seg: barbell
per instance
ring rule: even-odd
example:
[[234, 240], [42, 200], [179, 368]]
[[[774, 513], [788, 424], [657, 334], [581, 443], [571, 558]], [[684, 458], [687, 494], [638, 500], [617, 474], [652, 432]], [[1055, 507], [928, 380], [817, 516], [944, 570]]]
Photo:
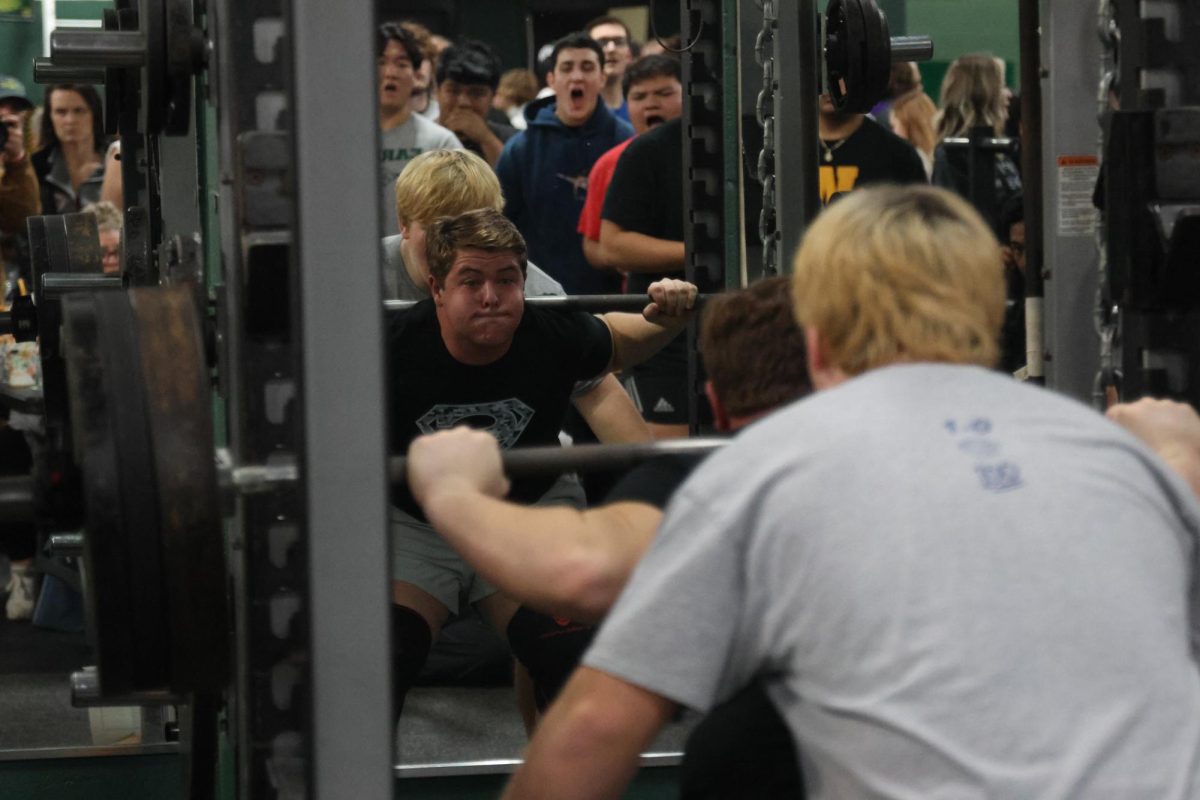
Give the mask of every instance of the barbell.
[[933, 41], [927, 36], [891, 37], [886, 15], [873, 0], [830, 0], [824, 16], [823, 69], [823, 84], [836, 108], [846, 111], [866, 113], [887, 97], [892, 64], [905, 61], [927, 61], [933, 57]]

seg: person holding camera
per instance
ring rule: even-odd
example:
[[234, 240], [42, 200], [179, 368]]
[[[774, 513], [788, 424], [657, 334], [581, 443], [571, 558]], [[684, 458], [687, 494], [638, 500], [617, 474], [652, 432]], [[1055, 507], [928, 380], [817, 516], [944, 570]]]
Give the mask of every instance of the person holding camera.
[[25, 219], [41, 212], [37, 178], [31, 164], [26, 146], [26, 118], [32, 106], [20, 81], [6, 75], [0, 75], [0, 234], [17, 234], [23, 231]]

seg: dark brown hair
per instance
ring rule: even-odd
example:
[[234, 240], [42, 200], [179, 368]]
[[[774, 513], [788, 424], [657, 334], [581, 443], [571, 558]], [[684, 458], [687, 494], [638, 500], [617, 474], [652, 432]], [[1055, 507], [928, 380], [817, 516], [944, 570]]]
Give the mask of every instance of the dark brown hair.
[[523, 276], [527, 272], [526, 244], [519, 231], [508, 218], [495, 209], [482, 208], [451, 217], [441, 217], [426, 228], [426, 240], [427, 260], [430, 272], [438, 284], [443, 286], [459, 251], [466, 249], [476, 249], [491, 253], [502, 252], [512, 252], [517, 258]]
[[717, 397], [731, 416], [747, 416], [783, 405], [810, 393], [813, 388], [808, 373], [803, 331], [794, 320], [789, 278], [770, 276], [745, 289], [723, 293], [710, 300], [704, 310], [699, 342], [705, 368]]

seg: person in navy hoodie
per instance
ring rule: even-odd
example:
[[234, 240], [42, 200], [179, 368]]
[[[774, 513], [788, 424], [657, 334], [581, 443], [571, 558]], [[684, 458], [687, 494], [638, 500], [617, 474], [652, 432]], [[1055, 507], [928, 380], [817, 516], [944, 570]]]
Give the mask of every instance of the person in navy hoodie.
[[584, 259], [577, 224], [586, 196], [588, 175], [595, 161], [612, 147], [635, 134], [629, 123], [617, 118], [598, 98], [605, 82], [603, 51], [598, 43], [582, 31], [566, 35], [555, 43], [550, 60], [549, 84], [555, 95], [530, 103], [525, 112], [528, 127], [507, 142], [496, 167], [506, 201], [504, 213], [516, 225], [527, 242], [529, 258], [539, 264], [571, 294], [607, 294], [620, 292], [620, 277], [616, 272], [595, 269]]

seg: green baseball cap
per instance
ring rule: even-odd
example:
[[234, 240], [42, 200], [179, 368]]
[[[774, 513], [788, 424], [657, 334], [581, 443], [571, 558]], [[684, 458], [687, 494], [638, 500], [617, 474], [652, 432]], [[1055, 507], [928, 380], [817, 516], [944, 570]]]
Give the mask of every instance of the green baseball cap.
[[0, 75], [0, 102], [17, 100], [18, 104], [23, 110], [27, 110], [33, 107], [33, 104], [28, 100], [24, 85], [14, 77], [7, 75]]

